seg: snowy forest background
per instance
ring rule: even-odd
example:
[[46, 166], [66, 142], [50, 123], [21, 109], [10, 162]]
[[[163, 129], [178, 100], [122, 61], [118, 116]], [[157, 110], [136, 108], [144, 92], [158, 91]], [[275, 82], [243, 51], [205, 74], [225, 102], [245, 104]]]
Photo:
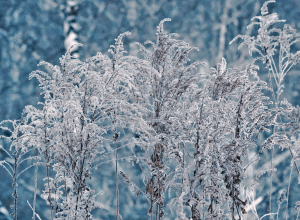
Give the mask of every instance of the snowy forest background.
[[[52, 0], [0, 0], [0, 121], [20, 119], [25, 106], [31, 105], [37, 108], [42, 108], [36, 103], [44, 101], [37, 79], [29, 80], [29, 74], [33, 71], [38, 69], [48, 71], [47, 67], [37, 67], [38, 62], [45, 61], [55, 65], [59, 65], [59, 59], [71, 44], [78, 42], [84, 44], [74, 54], [82, 60], [94, 56], [99, 52], [109, 55], [108, 50], [118, 36], [126, 31], [130, 31], [131, 35], [123, 37], [123, 43], [128, 55], [135, 55], [136, 46], [130, 48], [130, 43], [138, 42], [142, 44], [148, 40], [156, 42], [157, 27], [162, 19], [169, 18], [173, 20], [164, 23], [164, 30], [169, 33], [176, 33], [180, 36], [175, 38], [185, 41], [192, 47], [198, 47], [199, 51], [193, 50], [189, 55], [190, 63], [197, 61], [206, 62], [207, 66], [201, 65], [197, 66], [197, 73], [211, 72], [211, 67], [216, 68], [217, 63], [222, 63], [222, 57], [226, 59], [228, 68], [237, 68], [243, 71], [256, 55], [251, 57], [246, 46], [238, 50], [241, 41], [236, 41], [229, 45], [230, 41], [239, 34], [251, 36], [257, 32], [259, 26], [253, 26], [246, 28], [251, 22], [251, 18], [260, 14], [260, 10], [265, 1], [261, 0], [147, 0], [94, 0], [74, 1]], [[284, 200], [283, 190], [291, 191], [287, 209], [283, 208], [279, 218], [296, 219], [297, 213], [295, 205], [299, 199], [300, 191], [297, 171], [290, 172], [292, 157], [288, 149], [274, 151], [264, 149], [260, 156], [261, 160], [252, 164], [251, 171], [247, 174], [251, 181], [261, 172], [276, 167], [277, 171], [272, 174], [272, 212], [276, 212], [279, 199]], [[102, 164], [98, 169], [93, 171], [93, 178], [90, 183], [94, 190], [104, 192], [96, 198], [96, 205], [100, 207], [92, 211], [93, 217], [97, 219], [116, 219], [116, 197], [115, 193], [116, 183], [114, 162]], [[126, 183], [125, 177], [119, 174], [119, 202], [121, 219], [150, 219], [148, 213], [150, 205], [149, 200], [150, 196], [141, 193], [137, 198], [136, 188]], [[32, 204], [34, 199], [35, 185], [35, 165], [20, 175], [18, 182], [18, 219], [32, 219], [32, 211], [27, 201]], [[300, 0], [279, 0], [268, 5], [269, 12], [278, 14], [280, 19], [284, 19], [293, 28], [299, 30]], [[0, 171], [0, 219], [13, 219], [8, 215], [14, 211], [10, 207], [13, 202], [13, 195], [12, 178], [1, 166]], [[300, 77], [299, 73], [300, 65], [295, 65], [287, 74], [283, 82], [285, 86], [281, 96], [285, 98], [294, 106], [300, 105]], [[259, 185], [255, 185], [254, 200], [259, 218], [269, 212], [270, 182], [270, 174], [265, 174], [259, 180]], [[36, 213], [43, 219], [50, 219], [50, 210], [42, 191], [44, 190], [46, 167], [40, 165], [37, 175], [41, 177], [37, 181], [36, 202]], [[120, 160], [118, 165], [136, 186], [145, 191], [145, 185], [140, 167], [133, 161]], [[177, 204], [173, 206], [173, 214], [168, 205], [164, 209], [165, 214], [161, 219], [176, 219]], [[262, 64], [258, 73], [259, 77], [264, 81], [268, 81], [268, 71]], [[127, 157], [132, 151], [128, 148], [121, 148], [119, 157]], [[6, 160], [13, 165], [3, 149], [0, 153], [0, 160]], [[1, 138], [0, 143], [4, 149], [9, 150], [9, 144], [7, 140]], [[271, 132], [264, 132], [258, 141], [261, 143], [269, 137]], [[249, 157], [260, 150], [254, 148], [249, 151]], [[106, 159], [113, 161], [114, 153], [108, 154]], [[300, 50], [299, 44], [294, 44], [293, 52]], [[1, 135], [10, 136], [9, 132], [1, 130]], [[31, 162], [21, 164], [25, 169]], [[191, 214], [185, 205], [187, 217]], [[271, 93], [265, 91], [265, 95], [271, 97]], [[106, 151], [113, 149], [114, 144]], [[109, 132], [106, 137], [113, 136]], [[166, 200], [174, 198], [166, 196]], [[246, 207], [247, 213], [252, 211]], [[128, 131], [128, 136], [134, 135]], [[270, 163], [273, 153], [272, 166]], [[287, 206], [284, 202], [282, 207]]]

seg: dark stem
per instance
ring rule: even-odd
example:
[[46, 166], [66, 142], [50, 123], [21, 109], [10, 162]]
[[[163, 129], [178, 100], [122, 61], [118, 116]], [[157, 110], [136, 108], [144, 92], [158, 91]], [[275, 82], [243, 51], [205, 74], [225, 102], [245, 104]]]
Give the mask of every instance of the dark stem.
[[33, 209], [33, 215], [32, 219], [35, 220], [35, 215], [36, 215], [35, 211], [36, 203], [37, 186], [37, 182], [38, 168], [38, 164], [36, 164], [35, 171], [35, 185], [34, 194]]
[[183, 155], [182, 168], [182, 175], [181, 188], [181, 195], [183, 191], [184, 178], [183, 174], [184, 170], [184, 155], [185, 157], [184, 146], [183, 148]]
[[118, 181], [118, 167], [117, 162], [118, 158], [117, 149], [117, 143], [115, 140], [115, 160], [116, 160], [115, 164], [116, 170], [115, 170], [116, 186], [116, 202], [117, 216], [117, 220], [119, 220], [119, 196]]
[[47, 181], [49, 192], [48, 199], [50, 208], [51, 216], [51, 220], [53, 220], [53, 214], [52, 209], [53, 211], [52, 202], [51, 195], [50, 180], [49, 172], [49, 168], [50, 164], [49, 166], [50, 159], [48, 153], [48, 149], [46, 149], [46, 152], [45, 152], [47, 160], [46, 168], [47, 176]]
[[16, 172], [17, 174], [18, 159], [17, 155], [17, 151], [15, 148], [14, 155], [15, 156], [14, 159], [15, 160], [14, 167], [13, 179], [14, 193], [13, 192], [14, 200], [14, 211], [13, 220], [17, 220], [17, 200], [18, 196], [17, 191], [17, 177]]
[[158, 212], [159, 206], [157, 202], [156, 207], [156, 220], [158, 220]]

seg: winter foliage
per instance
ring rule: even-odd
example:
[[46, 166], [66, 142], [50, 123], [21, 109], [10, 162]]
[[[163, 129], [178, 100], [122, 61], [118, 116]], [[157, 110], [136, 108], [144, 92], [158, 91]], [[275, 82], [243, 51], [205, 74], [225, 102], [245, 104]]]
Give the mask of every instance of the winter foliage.
[[[244, 69], [230, 68], [224, 56], [225, 45], [221, 47], [218, 55], [222, 61], [209, 71], [198, 71], [206, 62], [190, 62], [190, 52], [199, 50], [165, 30], [164, 23], [173, 21], [167, 18], [157, 25], [156, 42], [132, 43], [130, 49], [136, 51], [135, 55], [127, 55], [122, 41], [131, 33], [126, 32], [118, 36], [107, 55], [99, 52], [83, 61], [79, 59], [76, 34], [78, 30], [75, 22], [66, 23], [65, 35], [73, 31], [72, 45], [60, 59], [60, 66], [43, 61], [38, 65], [44, 65], [48, 71], [37, 70], [30, 73], [29, 79], [38, 81], [44, 101], [36, 106], [26, 105], [20, 120], [5, 120], [1, 122], [2, 138], [10, 142], [10, 149], [0, 148], [7, 157], [0, 162], [2, 172], [8, 172], [11, 177], [13, 202], [11, 215], [14, 220], [21, 219], [18, 204], [19, 200], [27, 200], [19, 195], [20, 174], [30, 172], [35, 184], [31, 187], [34, 200], [28, 202], [28, 212], [32, 212], [32, 219], [41, 219], [41, 211], [37, 207], [37, 197], [41, 197], [49, 210], [43, 216], [48, 219], [106, 219], [101, 213], [106, 209], [112, 211], [114, 219], [124, 219], [120, 203], [124, 188], [131, 191], [138, 201], [142, 196], [147, 210], [139, 219], [207, 220], [212, 219], [300, 219], [300, 201], [291, 189], [292, 178], [300, 181], [298, 162], [300, 157], [299, 140], [299, 106], [295, 107], [283, 96], [285, 79], [291, 70], [300, 61], [300, 52], [294, 49], [300, 35], [277, 14], [269, 12], [269, 6], [276, 0], [269, 0], [262, 5], [259, 16], [255, 16], [248, 28], [258, 27], [256, 35], [238, 35], [230, 43], [238, 41], [240, 50], [247, 50], [252, 57]], [[277, 169], [283, 155], [289, 170], [289, 179], [280, 187], [279, 197], [273, 192], [278, 189], [276, 179], [284, 169]], [[113, 182], [113, 189], [98, 180], [108, 167], [113, 167], [114, 172], [109, 174]], [[267, 196], [256, 195], [261, 184], [265, 186]], [[108, 195], [114, 203], [107, 207], [98, 201], [106, 200]], [[261, 79], [259, 72], [267, 70], [268, 80]], [[75, 16], [77, 12], [66, 8], [67, 16]], [[258, 166], [262, 167], [258, 171], [253, 169]], [[44, 169], [42, 177], [39, 169]], [[264, 212], [258, 211], [261, 205]], [[220, 38], [220, 45], [225, 40]]]

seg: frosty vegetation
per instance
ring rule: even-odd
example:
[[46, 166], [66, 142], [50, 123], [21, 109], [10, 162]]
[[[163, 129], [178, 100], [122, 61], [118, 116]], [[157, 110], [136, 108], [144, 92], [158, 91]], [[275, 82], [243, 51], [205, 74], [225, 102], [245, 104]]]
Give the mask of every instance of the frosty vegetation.
[[[44, 101], [41, 108], [26, 106], [20, 120], [14, 121], [8, 120], [1, 122], [1, 129], [9, 132], [8, 136], [1, 136], [12, 142], [9, 151], [2, 148], [10, 159], [1, 161], [1, 165], [12, 177], [14, 203], [12, 207], [12, 216], [14, 220], [21, 219], [17, 208], [18, 200], [27, 198], [18, 198], [18, 178], [24, 172], [34, 171], [32, 176], [35, 180], [34, 201], [28, 201], [28, 212], [33, 211], [32, 219], [41, 219], [36, 210], [37, 178], [43, 178], [44, 184], [42, 195], [50, 210], [49, 219], [93, 219], [92, 212], [101, 209], [95, 201], [104, 194], [100, 188], [90, 183], [95, 169], [106, 163], [116, 167], [114, 177], [116, 185], [114, 194], [116, 198], [115, 211], [116, 220], [122, 219], [122, 214], [119, 210], [119, 183], [122, 178], [137, 196], [144, 196], [148, 201], [148, 210], [143, 219], [159, 220], [171, 213], [177, 216], [176, 220], [241, 219], [300, 219], [300, 200], [294, 204], [295, 212], [288, 209], [289, 199], [294, 196], [290, 190], [292, 171], [296, 170], [299, 181], [300, 177], [297, 161], [300, 157], [299, 147], [300, 109], [292, 105], [281, 95], [284, 88], [283, 80], [291, 69], [300, 59], [300, 51], [293, 53], [291, 48], [300, 38], [296, 31], [285, 23], [282, 28], [278, 28], [284, 21], [279, 19], [277, 13], [268, 13], [268, 3], [274, 3], [275, 0], [265, 2], [261, 9], [261, 15], [253, 18], [251, 25], [259, 25], [257, 36], [237, 36], [233, 41], [239, 40], [241, 50], [244, 45], [248, 46], [249, 54], [256, 58], [243, 70], [228, 68], [225, 58], [208, 73], [198, 73], [197, 66], [205, 64], [200, 62], [190, 63], [188, 58], [190, 51], [198, 49], [181, 40], [177, 40], [175, 34], [170, 34], [163, 29], [164, 22], [172, 20], [165, 19], [157, 26], [157, 42], [135, 43], [130, 46], [137, 49], [138, 56], [126, 56], [122, 40], [129, 32], [120, 35], [110, 50], [110, 55], [99, 53], [83, 62], [72, 56], [72, 46], [60, 60], [60, 67], [42, 61], [39, 65], [47, 65], [53, 70], [48, 73], [38, 70], [31, 73], [29, 78], [35, 78], [39, 81]], [[280, 197], [275, 199], [272, 191], [274, 178], [277, 174], [273, 159], [276, 149], [287, 150], [291, 156], [289, 184], [285, 186]], [[270, 208], [263, 216], [258, 215], [255, 191], [258, 184], [268, 184], [269, 196], [267, 203]], [[118, 163], [124, 159], [139, 166], [140, 170], [139, 178], [144, 182], [143, 188], [134, 182], [126, 170], [121, 170]], [[266, 165], [257, 176], [251, 176], [251, 168], [264, 154], [266, 148], [271, 154], [270, 160], [263, 161]], [[262, 81], [258, 75], [259, 66], [266, 66], [269, 76], [269, 82]], [[46, 167], [45, 177], [37, 176], [38, 170], [41, 166]], [[18, 168], [25, 161], [30, 161], [31, 165], [23, 171]], [[120, 158], [119, 152], [125, 148], [132, 154]], [[271, 132], [270, 136], [261, 143], [258, 141], [265, 132]], [[270, 91], [272, 95], [270, 100], [263, 91]], [[257, 153], [250, 155], [249, 149], [255, 149]], [[108, 154], [113, 155], [113, 159], [107, 158]]]

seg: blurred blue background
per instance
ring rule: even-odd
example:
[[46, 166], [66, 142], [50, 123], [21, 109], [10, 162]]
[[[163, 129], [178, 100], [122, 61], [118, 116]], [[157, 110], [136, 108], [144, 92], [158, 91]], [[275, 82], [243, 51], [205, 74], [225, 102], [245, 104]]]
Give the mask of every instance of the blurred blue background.
[[[42, 100], [37, 80], [29, 80], [29, 72], [38, 69], [43, 70], [43, 67], [37, 67], [37, 63], [44, 60], [55, 65], [59, 65], [59, 57], [65, 53], [68, 42], [76, 41], [83, 44], [78, 53], [79, 57], [83, 60], [100, 52], [107, 54], [110, 45], [114, 44], [114, 39], [123, 32], [130, 31], [131, 35], [124, 38], [124, 46], [128, 53], [133, 55], [136, 48], [130, 48], [130, 43], [137, 41], [143, 43], [148, 40], [156, 41], [156, 27], [162, 19], [171, 17], [172, 21], [165, 23], [164, 29], [171, 33], [179, 34], [178, 38], [184, 40], [191, 45], [200, 49], [191, 53], [191, 59], [207, 62], [207, 66], [197, 70], [207, 72], [225, 57], [229, 67], [234, 67], [242, 69], [253, 59], [249, 54], [246, 47], [238, 50], [238, 41], [229, 46], [230, 41], [238, 34], [253, 34], [258, 30], [255, 26], [249, 29], [245, 28], [251, 23], [250, 18], [260, 14], [260, 8], [264, 2], [263, 0], [87, 0], [77, 1], [51, 0], [0, 0], [0, 121], [7, 119], [19, 119], [26, 104], [38, 107], [37, 103]], [[103, 219], [115, 219], [114, 168], [111, 164], [102, 167], [94, 184], [106, 193], [98, 200], [103, 209], [94, 211], [94, 216]], [[136, 197], [128, 188], [127, 184], [121, 179], [120, 200], [120, 212], [124, 219], [150, 219], [147, 215], [149, 204], [143, 196]], [[284, 19], [294, 28], [300, 30], [300, 0], [278, 0], [275, 4], [269, 4], [269, 11], [278, 13], [280, 19]], [[24, 174], [19, 182], [19, 219], [31, 219], [32, 213], [26, 201], [32, 201], [34, 181], [32, 177], [33, 169]], [[0, 168], [0, 207], [1, 214], [0, 219], [10, 219], [5, 217], [6, 208], [11, 214], [12, 192], [11, 179], [4, 169]], [[294, 105], [300, 104], [299, 64], [289, 74], [285, 79], [285, 91], [282, 96], [286, 98]], [[37, 213], [44, 219], [49, 219], [49, 213], [45, 200], [38, 196]], [[131, 177], [137, 177], [139, 171], [130, 165], [123, 165], [132, 170]], [[39, 172], [41, 179], [46, 171], [40, 167]], [[43, 189], [43, 180], [38, 185], [40, 194]], [[5, 154], [0, 151], [0, 161], [6, 158]], [[278, 178], [288, 178], [289, 173], [283, 171], [284, 175]], [[0, 144], [7, 148], [7, 143], [0, 139]], [[263, 79], [265, 70], [263, 68], [259, 74]], [[266, 207], [262, 205], [261, 213], [265, 213]], [[290, 164], [282, 160], [282, 167]], [[275, 191], [287, 182], [278, 180], [282, 182]], [[291, 186], [297, 188], [297, 179]], [[138, 179], [131, 178], [138, 184]], [[265, 189], [261, 187], [260, 194]], [[290, 207], [295, 207], [292, 201]], [[173, 218], [167, 216], [163, 219]]]

